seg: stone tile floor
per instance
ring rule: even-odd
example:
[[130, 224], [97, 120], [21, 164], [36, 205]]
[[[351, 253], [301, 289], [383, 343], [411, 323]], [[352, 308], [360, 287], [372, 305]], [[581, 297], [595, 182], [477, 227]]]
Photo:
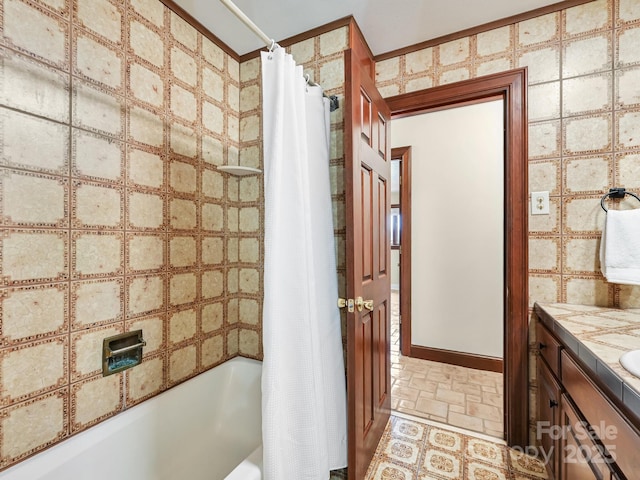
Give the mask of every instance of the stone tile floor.
[[415, 480], [428, 479], [483, 480], [528, 480], [548, 478], [544, 464], [532, 457], [506, 446], [503, 440], [399, 413], [393, 413], [386, 428], [364, 480]]
[[499, 438], [504, 438], [503, 427], [503, 377], [501, 373], [484, 371], [402, 356], [399, 352], [399, 294], [394, 290], [391, 295], [391, 372], [392, 376], [391, 407], [396, 411], [475, 431]]

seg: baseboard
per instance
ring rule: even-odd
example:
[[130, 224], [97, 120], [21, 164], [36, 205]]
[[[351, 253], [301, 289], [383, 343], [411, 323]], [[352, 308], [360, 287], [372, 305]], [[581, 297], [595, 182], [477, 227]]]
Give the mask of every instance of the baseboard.
[[451, 364], [475, 369], [503, 373], [503, 360], [499, 358], [491, 357], [469, 353], [453, 351], [415, 345], [411, 345], [410, 357]]

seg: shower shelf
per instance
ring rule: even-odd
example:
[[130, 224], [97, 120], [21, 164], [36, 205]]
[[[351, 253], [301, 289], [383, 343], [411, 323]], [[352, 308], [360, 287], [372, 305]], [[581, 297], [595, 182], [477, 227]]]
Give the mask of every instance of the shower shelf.
[[257, 174], [262, 173], [262, 170], [255, 168], [251, 167], [231, 165], [225, 166], [218, 166], [218, 170], [228, 173], [232, 175], [240, 176], [253, 175]]

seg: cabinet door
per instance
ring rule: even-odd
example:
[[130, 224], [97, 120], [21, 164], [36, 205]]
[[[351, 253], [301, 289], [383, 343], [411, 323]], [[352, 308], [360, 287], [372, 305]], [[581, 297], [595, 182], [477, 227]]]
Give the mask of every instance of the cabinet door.
[[537, 415], [537, 442], [542, 454], [546, 460], [547, 467], [547, 471], [557, 478], [558, 464], [559, 433], [560, 429], [558, 426], [560, 421], [559, 412], [559, 407], [561, 391], [561, 387], [545, 363], [539, 358], [537, 364], [538, 392], [537, 406], [538, 410]]
[[592, 469], [590, 462], [594, 458], [594, 446], [590, 441], [584, 425], [579, 418], [565, 395], [561, 395], [560, 424], [562, 428], [562, 433], [560, 441], [559, 460], [560, 480], [604, 480], [600, 471]]

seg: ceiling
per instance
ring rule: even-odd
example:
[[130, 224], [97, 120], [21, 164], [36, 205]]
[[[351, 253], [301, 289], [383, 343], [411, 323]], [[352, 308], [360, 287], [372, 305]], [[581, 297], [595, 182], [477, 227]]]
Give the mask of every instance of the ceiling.
[[[346, 16], [353, 15], [364, 35], [374, 55], [377, 55], [525, 12], [559, 2], [557, 0], [316, 0], [235, 0], [236, 5], [268, 36], [276, 41], [285, 39], [331, 22]], [[246, 27], [218, 0], [176, 0], [174, 1], [240, 55], [264, 47], [264, 43]]]

